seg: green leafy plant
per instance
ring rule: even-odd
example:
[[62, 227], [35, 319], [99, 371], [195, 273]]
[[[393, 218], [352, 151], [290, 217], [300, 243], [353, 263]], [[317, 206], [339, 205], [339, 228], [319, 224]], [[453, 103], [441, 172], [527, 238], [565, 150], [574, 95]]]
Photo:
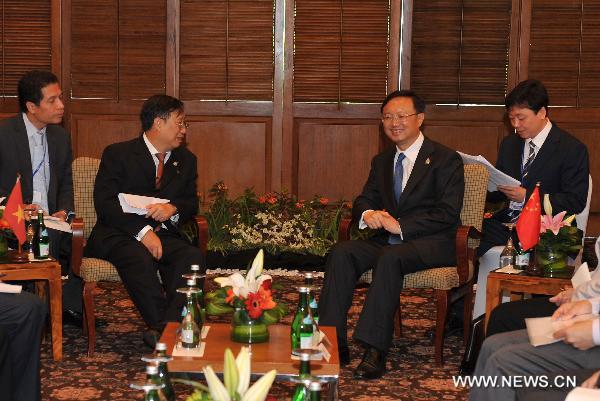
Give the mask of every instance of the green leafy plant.
[[225, 253], [232, 251], [239, 251], [261, 247], [272, 253], [278, 253], [286, 251], [323, 256], [337, 239], [340, 218], [349, 211], [349, 204], [341, 202], [332, 205], [327, 198], [316, 195], [310, 200], [301, 200], [285, 191], [268, 193], [258, 196], [253, 189], [246, 189], [242, 195], [235, 199], [229, 199], [227, 186], [222, 182], [217, 182], [209, 192], [210, 203], [203, 212], [209, 223], [209, 238], [208, 249]]

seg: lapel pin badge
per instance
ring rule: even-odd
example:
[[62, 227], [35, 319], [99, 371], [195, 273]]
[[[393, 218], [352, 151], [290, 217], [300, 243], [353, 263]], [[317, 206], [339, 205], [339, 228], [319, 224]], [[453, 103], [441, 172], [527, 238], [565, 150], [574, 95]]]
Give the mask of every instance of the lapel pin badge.
[[425, 164], [428, 165], [431, 163], [430, 157], [429, 159], [428, 157], [425, 161]]
[[176, 161], [174, 161], [173, 164], [173, 166], [177, 167], [178, 166], [178, 162]]

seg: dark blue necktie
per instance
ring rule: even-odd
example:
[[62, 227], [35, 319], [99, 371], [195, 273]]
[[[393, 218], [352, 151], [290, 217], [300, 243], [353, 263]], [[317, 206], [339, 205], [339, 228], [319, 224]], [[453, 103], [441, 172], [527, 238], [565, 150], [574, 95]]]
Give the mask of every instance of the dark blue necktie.
[[[400, 153], [397, 159], [394, 170], [394, 192], [397, 204], [399, 200], [402, 193], [403, 171], [403, 166], [402, 162], [406, 156], [404, 153]], [[401, 235], [394, 234], [390, 234], [388, 238], [388, 243], [392, 245], [402, 243]]]
[[403, 166], [402, 162], [406, 156], [404, 153], [400, 153], [398, 157], [395, 165], [394, 174], [394, 192], [396, 201], [399, 202], [400, 197], [402, 193], [403, 171]]

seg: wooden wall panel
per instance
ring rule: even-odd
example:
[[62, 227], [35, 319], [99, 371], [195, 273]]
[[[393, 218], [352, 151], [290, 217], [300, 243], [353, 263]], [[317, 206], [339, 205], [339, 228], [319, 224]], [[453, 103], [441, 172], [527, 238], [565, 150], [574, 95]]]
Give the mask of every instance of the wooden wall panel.
[[189, 149], [198, 156], [198, 190], [204, 199], [212, 185], [219, 181], [224, 181], [229, 188], [230, 195], [234, 197], [243, 193], [244, 189], [251, 187], [258, 193], [263, 193], [271, 190], [271, 181], [268, 173], [271, 169], [271, 126], [270, 119], [260, 120], [226, 119], [207, 121], [194, 121], [194, 117], [188, 117], [190, 127], [187, 132], [187, 141]]
[[499, 143], [505, 134], [506, 129], [502, 124], [480, 125], [463, 125], [459, 122], [427, 121], [423, 130], [426, 135], [431, 139], [441, 143], [455, 150], [474, 155], [481, 155], [494, 164], [496, 161]]
[[297, 151], [297, 159], [295, 171], [296, 190], [298, 195], [301, 199], [308, 199], [317, 194], [327, 197], [333, 200], [353, 200], [360, 192], [368, 176], [371, 159], [379, 151], [380, 143], [379, 124], [371, 122], [358, 123], [352, 124], [339, 121], [333, 122], [311, 122], [299, 120], [296, 124], [295, 130]]
[[139, 118], [135, 116], [99, 115], [76, 115], [73, 115], [71, 127], [72, 145], [74, 157], [85, 156], [89, 157], [100, 158], [105, 147], [110, 144], [130, 139], [140, 134], [140, 127]]

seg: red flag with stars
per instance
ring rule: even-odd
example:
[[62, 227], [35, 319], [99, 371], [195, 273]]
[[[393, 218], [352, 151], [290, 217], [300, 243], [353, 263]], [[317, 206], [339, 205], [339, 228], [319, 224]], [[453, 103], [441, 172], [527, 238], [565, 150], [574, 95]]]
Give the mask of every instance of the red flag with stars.
[[26, 239], [24, 212], [24, 206], [20, 179], [17, 177], [17, 182], [13, 188], [6, 204], [3, 216], [12, 229], [20, 244], [24, 243]]
[[541, 205], [539, 191], [537, 185], [523, 209], [516, 224], [516, 231], [523, 250], [528, 250], [534, 247], [539, 241], [541, 221]]

